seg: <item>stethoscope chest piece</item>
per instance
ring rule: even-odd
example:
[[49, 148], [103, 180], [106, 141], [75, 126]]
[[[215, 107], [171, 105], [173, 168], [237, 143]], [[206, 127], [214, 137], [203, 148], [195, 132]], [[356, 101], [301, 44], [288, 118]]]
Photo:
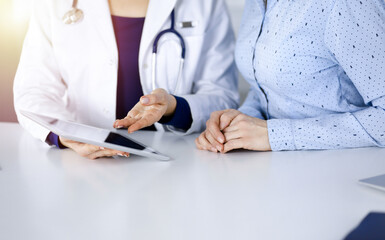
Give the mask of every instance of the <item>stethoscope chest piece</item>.
[[77, 8], [73, 8], [65, 14], [62, 19], [64, 23], [69, 25], [78, 23], [79, 22], [83, 19], [84, 15], [83, 11]]

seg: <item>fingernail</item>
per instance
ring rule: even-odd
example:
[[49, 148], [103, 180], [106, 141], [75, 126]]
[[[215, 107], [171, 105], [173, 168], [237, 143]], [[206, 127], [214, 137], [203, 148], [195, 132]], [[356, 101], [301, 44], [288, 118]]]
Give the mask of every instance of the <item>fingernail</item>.
[[115, 128], [120, 129], [124, 127], [122, 126], [120, 126], [120, 125]]
[[105, 148], [104, 147], [100, 147], [100, 150], [105, 150]]
[[129, 156], [129, 154], [124, 154], [124, 155], [127, 159]]
[[224, 143], [224, 139], [222, 137], [218, 137], [218, 139], [217, 139], [220, 143]]
[[141, 102], [144, 104], [148, 104], [149, 103], [149, 99], [145, 97], [143, 97], [142, 99], [141, 97]]
[[211, 149], [212, 152], [217, 152], [217, 149], [213, 147]]
[[124, 157], [124, 155], [120, 153], [119, 153], [116, 155], [123, 157]]
[[222, 147], [218, 146], [216, 147], [219, 152], [221, 152], [221, 148]]
[[118, 125], [118, 122], [115, 122], [114, 124], [114, 128], [121, 128], [123, 126]]

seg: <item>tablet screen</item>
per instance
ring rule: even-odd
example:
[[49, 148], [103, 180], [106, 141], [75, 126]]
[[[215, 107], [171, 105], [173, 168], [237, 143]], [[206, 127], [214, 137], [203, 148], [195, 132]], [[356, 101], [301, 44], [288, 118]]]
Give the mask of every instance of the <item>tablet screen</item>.
[[145, 148], [145, 147], [135, 142], [116, 133], [110, 132], [105, 141], [107, 143], [119, 145], [125, 147], [131, 148], [139, 150], [144, 150]]

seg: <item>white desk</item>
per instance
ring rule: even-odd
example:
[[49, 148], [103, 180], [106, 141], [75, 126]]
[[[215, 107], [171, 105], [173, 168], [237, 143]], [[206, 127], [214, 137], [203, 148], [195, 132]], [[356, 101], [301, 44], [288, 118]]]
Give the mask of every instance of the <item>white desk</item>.
[[169, 134], [142, 132], [135, 134], [139, 140], [173, 157], [174, 161], [162, 162], [135, 156], [128, 158], [92, 160], [83, 159], [71, 151], [48, 148], [25, 132], [16, 124], [0, 123], [0, 167], [0, 240], [25, 240], [130, 239], [201, 240], [276, 239], [315, 240], [342, 239], [369, 212], [375, 210], [385, 212], [385, 193], [358, 184], [356, 180], [385, 173], [385, 149], [378, 148], [331, 151], [260, 153], [242, 151], [223, 155], [195, 150], [194, 140], [196, 135], [183, 138]]

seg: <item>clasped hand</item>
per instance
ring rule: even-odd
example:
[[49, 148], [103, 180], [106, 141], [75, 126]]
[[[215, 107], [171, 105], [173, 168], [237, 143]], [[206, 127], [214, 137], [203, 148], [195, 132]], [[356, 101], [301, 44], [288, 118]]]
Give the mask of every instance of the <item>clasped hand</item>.
[[267, 121], [245, 115], [239, 111], [232, 109], [220, 111], [212, 113], [210, 118], [206, 124], [206, 129], [195, 141], [197, 148], [203, 150], [225, 153], [235, 149], [243, 149], [259, 151], [270, 151], [271, 149], [269, 141], [267, 125]]

